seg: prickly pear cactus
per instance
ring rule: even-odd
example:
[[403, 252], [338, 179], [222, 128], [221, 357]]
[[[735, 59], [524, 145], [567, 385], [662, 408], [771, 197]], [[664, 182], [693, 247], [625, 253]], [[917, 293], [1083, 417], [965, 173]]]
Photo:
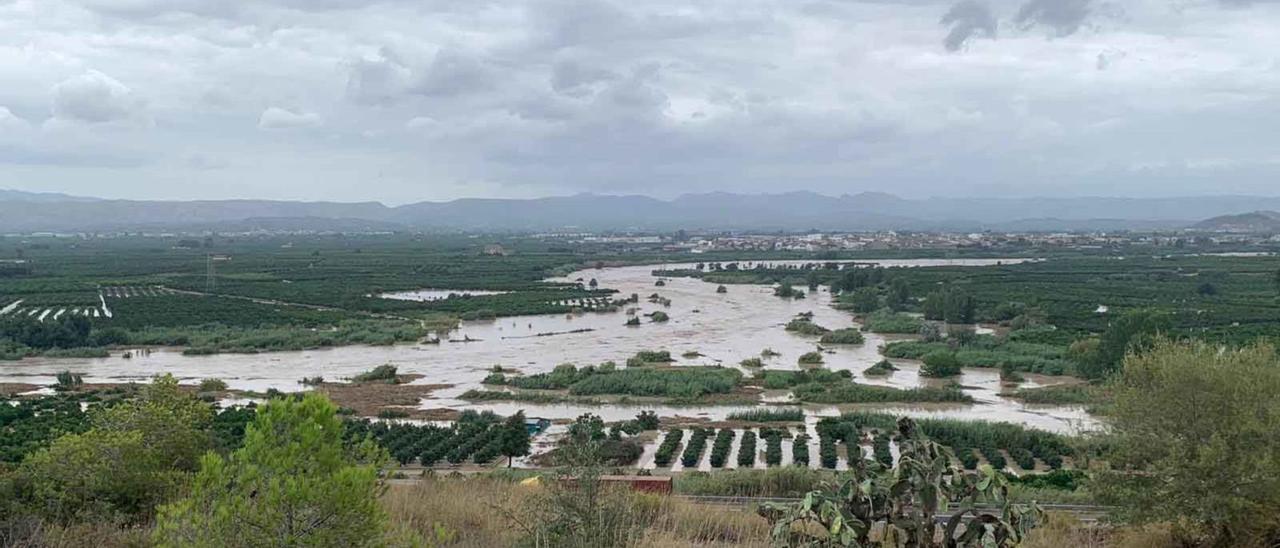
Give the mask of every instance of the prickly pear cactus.
[[[954, 459], [950, 450], [925, 438], [911, 418], [901, 418], [897, 423], [900, 455], [896, 467], [887, 468], [878, 463], [866, 463], [856, 445], [849, 447], [859, 454], [849, 454], [851, 478], [837, 488], [810, 492], [799, 504], [784, 505], [770, 504], [760, 508], [759, 513], [771, 523], [774, 545], [802, 547], [963, 548], [1009, 548], [1017, 546], [1031, 529], [1044, 520], [1044, 512], [1037, 505], [1019, 506], [1008, 504], [1008, 480], [989, 466], [981, 466], [975, 475], [952, 464]], [[978, 502], [997, 502], [1001, 507], [1000, 515], [976, 511]]]

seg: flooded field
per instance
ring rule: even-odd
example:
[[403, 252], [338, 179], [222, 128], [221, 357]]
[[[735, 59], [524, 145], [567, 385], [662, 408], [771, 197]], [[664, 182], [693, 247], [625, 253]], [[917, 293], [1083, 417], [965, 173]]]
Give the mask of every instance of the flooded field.
[[480, 290], [421, 289], [420, 290], [384, 293], [377, 295], [382, 298], [424, 302], [436, 301], [451, 298], [471, 296], [492, 295], [503, 294], [507, 292], [500, 291]]
[[[813, 322], [832, 329], [855, 325], [850, 314], [830, 308], [831, 294], [824, 288], [802, 300], [785, 300], [773, 296], [770, 286], [731, 285], [723, 295], [716, 292], [716, 285], [689, 278], [666, 278], [664, 287], [655, 287], [654, 269], [692, 267], [674, 265], [634, 266], [580, 271], [557, 281], [596, 280], [601, 288], [617, 289], [622, 297], [638, 293], [642, 326], [626, 326], [627, 312], [511, 317], [491, 321], [467, 322], [436, 344], [401, 345], [386, 347], [348, 347], [296, 352], [183, 356], [180, 349], [160, 349], [126, 358], [119, 355], [98, 359], [29, 359], [18, 362], [0, 362], [0, 382], [51, 384], [57, 371], [69, 370], [83, 374], [86, 383], [144, 381], [156, 373], [171, 372], [186, 384], [213, 377], [221, 378], [233, 389], [264, 391], [271, 388], [287, 391], [301, 390], [300, 378], [320, 376], [331, 381], [347, 378], [382, 364], [396, 365], [402, 374], [423, 374], [415, 383], [452, 386], [423, 399], [422, 408], [487, 409], [503, 414], [523, 409], [530, 415], [565, 420], [590, 411], [610, 421], [631, 418], [641, 409], [655, 410], [661, 415], [718, 421], [742, 406], [678, 407], [633, 404], [603, 405], [547, 405], [505, 402], [473, 404], [457, 399], [467, 389], [476, 388], [495, 364], [527, 374], [548, 371], [562, 363], [589, 365], [611, 360], [621, 363], [639, 350], [669, 350], [679, 365], [723, 365], [732, 367], [768, 347], [781, 355], [765, 361], [770, 369], [797, 369], [796, 358], [815, 348], [816, 338], [785, 332], [782, 326], [799, 313], [813, 312]], [[1002, 396], [997, 370], [970, 369], [958, 380], [977, 403], [970, 405], [879, 405], [875, 407], [916, 415], [1006, 421], [1059, 432], [1072, 432], [1096, 426], [1080, 407], [1030, 407]], [[881, 359], [878, 349], [886, 337], [868, 333], [862, 346], [837, 347], [824, 359], [826, 369], [852, 371], [859, 382], [906, 388], [933, 382], [920, 379], [916, 362], [894, 360], [900, 369], [888, 377], [866, 378], [860, 372]], [[884, 266], [987, 265], [997, 260], [899, 260], [875, 262]], [[810, 415], [833, 415], [853, 406], [805, 406]], [[662, 310], [671, 317], [667, 323], [652, 323], [642, 314]], [[1069, 379], [1031, 378], [1025, 387], [1065, 381]], [[645, 298], [654, 292], [670, 300], [670, 306], [650, 303]], [[691, 360], [680, 356], [693, 351], [702, 355]]]

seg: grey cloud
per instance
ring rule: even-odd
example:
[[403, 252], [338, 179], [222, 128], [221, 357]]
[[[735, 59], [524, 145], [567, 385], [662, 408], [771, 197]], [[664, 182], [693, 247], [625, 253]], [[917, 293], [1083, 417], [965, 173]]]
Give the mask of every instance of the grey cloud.
[[975, 0], [962, 0], [951, 7], [942, 18], [940, 23], [952, 29], [944, 39], [944, 45], [948, 51], [958, 51], [971, 39], [977, 37], [995, 38], [997, 33], [997, 19], [992, 13], [988, 6]]
[[1015, 19], [1016, 23], [1025, 30], [1038, 25], [1042, 25], [1053, 29], [1055, 35], [1061, 37], [1068, 36], [1078, 31], [1090, 14], [1091, 0], [1030, 0], [1021, 7]]
[[129, 87], [105, 74], [93, 69], [83, 74], [67, 79], [53, 87], [52, 111], [55, 119], [88, 123], [101, 123], [128, 120], [140, 116], [144, 107], [144, 101], [135, 95]]
[[298, 112], [273, 106], [264, 110], [259, 118], [258, 128], [268, 130], [318, 127], [322, 123], [322, 119], [318, 114], [307, 112]]
[[0, 106], [0, 129], [11, 132], [27, 130], [31, 128], [31, 124], [26, 120], [13, 114], [7, 106]]
[[578, 96], [584, 95], [589, 87], [598, 83], [614, 79], [617, 75], [608, 70], [587, 66], [583, 63], [572, 60], [560, 60], [553, 65], [551, 76], [551, 87], [557, 92], [565, 95]]
[[428, 96], [450, 96], [480, 91], [492, 87], [495, 83], [496, 74], [484, 61], [477, 56], [453, 49], [441, 49], [436, 55], [432, 63], [410, 87], [413, 92]]
[[[812, 189], [836, 193], [871, 188], [921, 195], [973, 191], [961, 181], [981, 181], [1034, 192], [1099, 188], [1105, 167], [1178, 157], [1274, 158], [1267, 136], [1280, 121], [1274, 97], [1277, 12], [1260, 0], [1179, 0], [1185, 11], [1170, 10], [1167, 0], [1100, 0], [1056, 6], [1033, 0], [742, 0], [735, 2], [588, 0], [386, 0], [366, 2], [351, 0], [46, 0], [39, 10], [7, 10], [0, 23], [0, 102], [13, 112], [0, 118], [0, 180], [94, 180], [116, 195], [158, 188], [175, 197], [233, 192], [263, 196], [410, 201], [476, 195], [521, 195], [637, 188], [646, 193]], [[130, 161], [76, 157], [65, 152], [108, 148], [143, 154], [146, 169], [58, 170], [67, 165], [128, 166]], [[45, 124], [53, 86], [88, 67], [104, 73], [72, 82], [55, 94], [58, 124]], [[1089, 40], [1042, 41], [1041, 36], [1078, 31], [1107, 20]], [[151, 114], [165, 122], [144, 133], [118, 122]], [[1025, 25], [1032, 29], [991, 48], [984, 41]], [[209, 180], [202, 190], [174, 187], [172, 180]], [[386, 175], [375, 185], [350, 184], [372, 171]], [[1152, 188], [1136, 182], [1112, 187], [1118, 192]], [[1163, 77], [1161, 94], [1150, 94], [1150, 81]], [[1111, 18], [1107, 10], [1120, 4], [1126, 16]], [[966, 56], [939, 56], [939, 52], [968, 49]], [[1142, 137], [1151, 134], [1169, 136], [1158, 144]]]
[[302, 11], [323, 11], [356, 9], [379, 5], [392, 0], [220, 0], [216, 1], [204, 0], [73, 0], [73, 2], [95, 12], [116, 17], [140, 19], [153, 18], [174, 14], [185, 14], [208, 17], [223, 18], [249, 18], [254, 10], [269, 7]]
[[384, 55], [376, 58], [361, 58], [351, 62], [348, 67], [348, 79], [346, 89], [347, 97], [354, 102], [364, 104], [386, 104], [398, 100], [407, 90], [412, 74], [411, 70], [388, 56]]

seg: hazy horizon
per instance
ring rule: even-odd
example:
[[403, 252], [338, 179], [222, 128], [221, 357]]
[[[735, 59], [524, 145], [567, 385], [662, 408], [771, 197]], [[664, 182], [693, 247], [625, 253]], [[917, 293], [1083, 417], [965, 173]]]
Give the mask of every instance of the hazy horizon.
[[1280, 122], [1280, 3], [1262, 0], [845, 0], [712, 2], [581, 0], [486, 2], [375, 0], [282, 0], [207, 2], [196, 0], [9, 0], [0, 8], [0, 188], [124, 199], [266, 199], [400, 204], [472, 197], [524, 198], [589, 193], [657, 197], [720, 191], [750, 194], [808, 191], [829, 195], [887, 192], [904, 198], [1006, 196], [1012, 197], [1275, 195], [1280, 159], [1272, 138]]
[[714, 190], [682, 193], [668, 196], [656, 196], [639, 192], [601, 192], [586, 190], [569, 193], [534, 196], [461, 196], [448, 198], [409, 200], [396, 202], [372, 199], [337, 199], [333, 200], [280, 197], [276, 198], [241, 196], [179, 198], [137, 198], [70, 193], [53, 190], [28, 190], [0, 187], [0, 201], [4, 200], [5, 191], [34, 194], [58, 195], [74, 198], [106, 201], [173, 202], [192, 202], [201, 201], [216, 202], [239, 201], [316, 202], [330, 202], [340, 204], [378, 203], [390, 208], [423, 203], [445, 203], [469, 200], [523, 200], [559, 199], [587, 196], [606, 198], [641, 198], [670, 202], [686, 198], [719, 194], [746, 197], [756, 197], [809, 194], [832, 199], [848, 197], [855, 198], [864, 195], [884, 196], [910, 201], [947, 201], [971, 199], [1002, 199], [1027, 201], [1046, 200], [1140, 200], [1192, 200], [1202, 198], [1280, 198], [1280, 192], [1269, 194], [1240, 194], [1214, 193], [1161, 196], [1117, 195], [1080, 195], [1066, 196], [1042, 195], [1010, 196], [949, 196], [941, 195], [908, 197], [885, 191], [864, 191], [848, 193], [826, 193], [802, 189], [767, 192], [741, 192]]

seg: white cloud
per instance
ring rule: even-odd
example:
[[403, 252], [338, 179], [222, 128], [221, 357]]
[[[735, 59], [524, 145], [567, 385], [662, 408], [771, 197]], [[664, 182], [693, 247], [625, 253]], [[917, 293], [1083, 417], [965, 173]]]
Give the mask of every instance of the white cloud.
[[52, 111], [55, 118], [61, 120], [88, 123], [101, 123], [122, 121], [142, 118], [145, 104], [130, 88], [119, 81], [99, 71], [89, 70], [82, 74], [67, 79], [52, 87]]
[[259, 118], [258, 127], [265, 130], [304, 128], [310, 128], [317, 127], [323, 123], [319, 114], [307, 112], [297, 112], [273, 106], [264, 110]]
[[0, 106], [0, 131], [9, 132], [21, 132], [31, 129], [31, 124], [26, 120], [16, 116], [6, 106]]
[[[1162, 158], [1210, 158], [1224, 165], [1258, 166], [1233, 173], [1232, 190], [1274, 193], [1280, 166], [1256, 160], [1273, 156], [1274, 128], [1280, 126], [1280, 76], [1274, 51], [1280, 51], [1280, 3], [1237, 0], [749, 0], [727, 1], [521, 0], [502, 2], [371, 0], [0, 0], [0, 168], [0, 181], [93, 181], [106, 195], [184, 197], [216, 191], [263, 197], [407, 201], [485, 194], [530, 195], [587, 191], [641, 191], [659, 195], [715, 190], [852, 192], [878, 189], [910, 196], [970, 193], [972, 180], [1028, 194], [1085, 192], [1086, 188], [1169, 194], [1211, 192], [1182, 175], [1200, 165], [1174, 161], [1162, 170], [1129, 171], [1126, 166]], [[377, 185], [352, 185], [369, 173], [379, 173]], [[174, 186], [170, 181], [186, 179], [209, 184]]]

